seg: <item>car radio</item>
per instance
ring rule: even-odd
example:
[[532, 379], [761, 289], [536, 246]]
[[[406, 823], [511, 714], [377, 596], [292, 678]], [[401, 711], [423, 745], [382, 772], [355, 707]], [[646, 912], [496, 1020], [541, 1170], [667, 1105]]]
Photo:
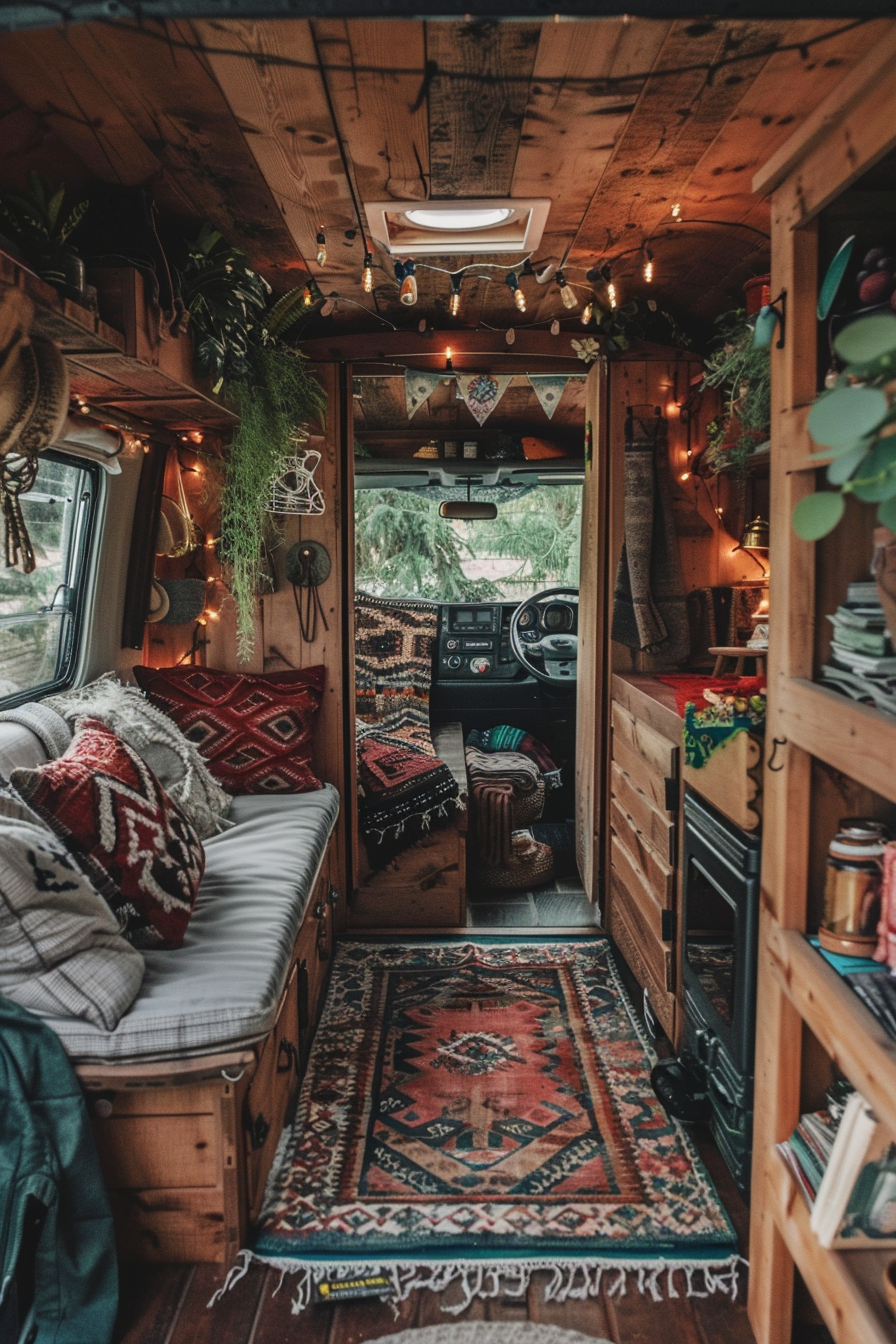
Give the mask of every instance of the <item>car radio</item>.
[[441, 607], [438, 649], [438, 664], [437, 675], [440, 680], [509, 679], [515, 675], [519, 666], [510, 649], [502, 605], [452, 605]]

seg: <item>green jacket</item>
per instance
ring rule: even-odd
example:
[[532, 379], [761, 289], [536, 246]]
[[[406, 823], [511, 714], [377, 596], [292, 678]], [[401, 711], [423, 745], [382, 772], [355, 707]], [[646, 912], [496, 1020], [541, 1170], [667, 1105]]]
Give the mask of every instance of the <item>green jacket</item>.
[[82, 1092], [57, 1035], [35, 1015], [0, 996], [0, 1303], [5, 1296], [15, 1273], [28, 1197], [32, 1195], [48, 1209], [38, 1244], [35, 1271], [35, 1344], [110, 1344], [117, 1306], [118, 1278], [111, 1215]]

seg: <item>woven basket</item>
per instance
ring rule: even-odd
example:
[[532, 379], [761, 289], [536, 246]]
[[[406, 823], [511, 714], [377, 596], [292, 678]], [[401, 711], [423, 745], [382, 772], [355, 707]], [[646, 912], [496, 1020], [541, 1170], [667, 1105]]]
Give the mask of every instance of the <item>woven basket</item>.
[[554, 855], [549, 846], [536, 841], [528, 831], [516, 831], [512, 837], [512, 855], [508, 864], [498, 867], [482, 862], [477, 876], [486, 886], [508, 890], [527, 890], [551, 881], [554, 874]]
[[536, 790], [530, 794], [514, 797], [512, 804], [512, 822], [514, 830], [522, 828], [539, 819], [542, 815], [544, 807], [545, 789], [545, 783], [540, 778]]

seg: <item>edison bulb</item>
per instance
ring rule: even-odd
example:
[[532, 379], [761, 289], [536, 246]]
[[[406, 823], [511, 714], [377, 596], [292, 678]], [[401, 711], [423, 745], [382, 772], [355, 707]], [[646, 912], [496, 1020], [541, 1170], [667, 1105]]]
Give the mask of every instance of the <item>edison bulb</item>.
[[617, 306], [617, 293], [615, 284], [611, 281], [607, 284], [607, 294], [611, 309], [615, 309]]
[[526, 313], [526, 301], [525, 296], [521, 288], [517, 287], [513, 294], [515, 303], [518, 310], [522, 313]]
[[362, 271], [362, 285], [364, 292], [370, 294], [373, 289], [373, 280], [372, 259], [371, 254], [365, 254], [363, 273]]
[[400, 289], [400, 301], [407, 306], [412, 306], [417, 303], [418, 294], [418, 290], [416, 278], [414, 274], [406, 274], [402, 281]]
[[565, 277], [562, 272], [558, 276], [558, 281], [561, 300], [568, 310], [572, 310], [579, 305], [572, 287], [566, 281]]
[[654, 276], [654, 264], [652, 258], [648, 258], [645, 262], [643, 272], [644, 279], [646, 283], [652, 283]]
[[460, 310], [461, 297], [459, 289], [453, 289], [449, 301], [449, 312], [452, 317], [456, 317]]
[[589, 300], [582, 312], [580, 320], [583, 326], [588, 326], [591, 320], [593, 313], [593, 301]]

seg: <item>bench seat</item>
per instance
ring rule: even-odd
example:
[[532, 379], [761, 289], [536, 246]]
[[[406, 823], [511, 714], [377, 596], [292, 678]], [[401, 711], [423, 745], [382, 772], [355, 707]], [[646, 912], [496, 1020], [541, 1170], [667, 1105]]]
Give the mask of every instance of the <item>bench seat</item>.
[[327, 784], [321, 790], [295, 795], [235, 797], [227, 816], [236, 825], [205, 842], [206, 869], [183, 946], [175, 950], [145, 951], [146, 973], [138, 997], [112, 1033], [81, 1019], [48, 1018], [74, 1063], [132, 1063], [207, 1054], [252, 1043], [267, 1035], [273, 1026], [314, 879], [339, 813], [339, 794]]

